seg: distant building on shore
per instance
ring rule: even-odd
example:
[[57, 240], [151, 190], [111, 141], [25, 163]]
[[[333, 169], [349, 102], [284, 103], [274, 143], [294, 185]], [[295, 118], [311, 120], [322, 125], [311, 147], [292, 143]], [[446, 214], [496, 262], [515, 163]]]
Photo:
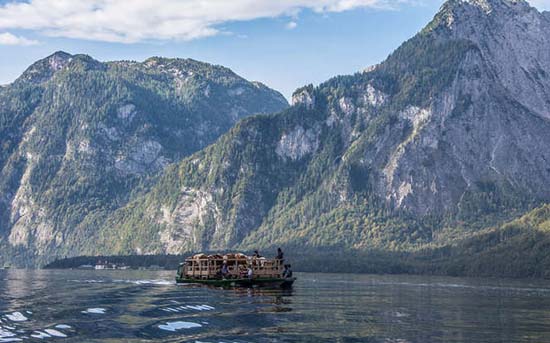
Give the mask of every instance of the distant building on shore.
[[130, 267], [124, 264], [121, 264], [111, 263], [107, 261], [98, 261], [95, 266], [94, 268], [97, 270], [123, 270], [130, 269]]

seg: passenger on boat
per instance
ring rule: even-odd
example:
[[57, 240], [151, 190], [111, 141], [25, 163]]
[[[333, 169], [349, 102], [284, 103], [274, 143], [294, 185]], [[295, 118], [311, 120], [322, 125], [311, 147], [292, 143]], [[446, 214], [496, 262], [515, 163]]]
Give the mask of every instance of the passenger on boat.
[[277, 254], [276, 259], [280, 261], [281, 264], [284, 259], [284, 254], [281, 248], [279, 247], [277, 250]]
[[222, 266], [221, 269], [221, 275], [224, 280], [229, 274], [229, 269], [227, 265], [227, 262], [224, 261]]
[[239, 265], [239, 278], [243, 278], [247, 277], [248, 271], [249, 270], [245, 267], [241, 265], [240, 267]]
[[285, 268], [282, 275], [284, 279], [285, 278], [291, 278], [293, 274], [292, 270], [291, 269], [291, 265], [289, 264], [287, 264], [284, 266]]
[[258, 258], [263, 257], [259, 254], [258, 250], [255, 250], [252, 256], [256, 258]]
[[247, 275], [249, 279], [253, 279], [253, 271], [252, 266], [249, 266], [247, 271]]

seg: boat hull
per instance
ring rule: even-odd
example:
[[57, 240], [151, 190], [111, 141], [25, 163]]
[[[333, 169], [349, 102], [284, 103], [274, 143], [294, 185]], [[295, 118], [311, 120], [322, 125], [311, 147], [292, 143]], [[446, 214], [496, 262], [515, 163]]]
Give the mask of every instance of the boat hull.
[[188, 284], [201, 284], [213, 286], [224, 287], [275, 287], [286, 288], [291, 287], [296, 279], [295, 277], [289, 278], [260, 278], [250, 279], [246, 278], [240, 279], [204, 279], [182, 278], [177, 277], [176, 280], [177, 283]]

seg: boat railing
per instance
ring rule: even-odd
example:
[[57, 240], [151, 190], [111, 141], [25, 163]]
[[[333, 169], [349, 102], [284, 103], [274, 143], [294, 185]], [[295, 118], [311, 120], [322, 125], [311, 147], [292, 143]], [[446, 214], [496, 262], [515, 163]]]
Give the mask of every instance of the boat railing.
[[[203, 255], [198, 258], [188, 258], [185, 262], [181, 273], [183, 277], [199, 279], [228, 278], [247, 278], [248, 267], [252, 269], [253, 278], [261, 278], [266, 277], [270, 278], [277, 277], [281, 277], [283, 270], [282, 260], [243, 256], [236, 258], [226, 258], [220, 255], [210, 256]], [[224, 261], [227, 265], [228, 272], [224, 275], [220, 274]]]

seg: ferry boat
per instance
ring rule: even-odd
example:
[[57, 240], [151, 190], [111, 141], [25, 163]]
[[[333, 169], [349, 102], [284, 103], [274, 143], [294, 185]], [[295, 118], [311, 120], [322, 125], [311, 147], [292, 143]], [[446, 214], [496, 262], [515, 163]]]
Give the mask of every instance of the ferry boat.
[[241, 253], [230, 253], [224, 255], [216, 254], [212, 255], [198, 254], [188, 258], [184, 262], [179, 265], [176, 278], [176, 283], [193, 283], [225, 287], [251, 287], [256, 286], [279, 287], [286, 288], [291, 287], [296, 279], [295, 277], [287, 277], [283, 276], [284, 270], [283, 260], [275, 259], [268, 259], [264, 257], [247, 256]]

